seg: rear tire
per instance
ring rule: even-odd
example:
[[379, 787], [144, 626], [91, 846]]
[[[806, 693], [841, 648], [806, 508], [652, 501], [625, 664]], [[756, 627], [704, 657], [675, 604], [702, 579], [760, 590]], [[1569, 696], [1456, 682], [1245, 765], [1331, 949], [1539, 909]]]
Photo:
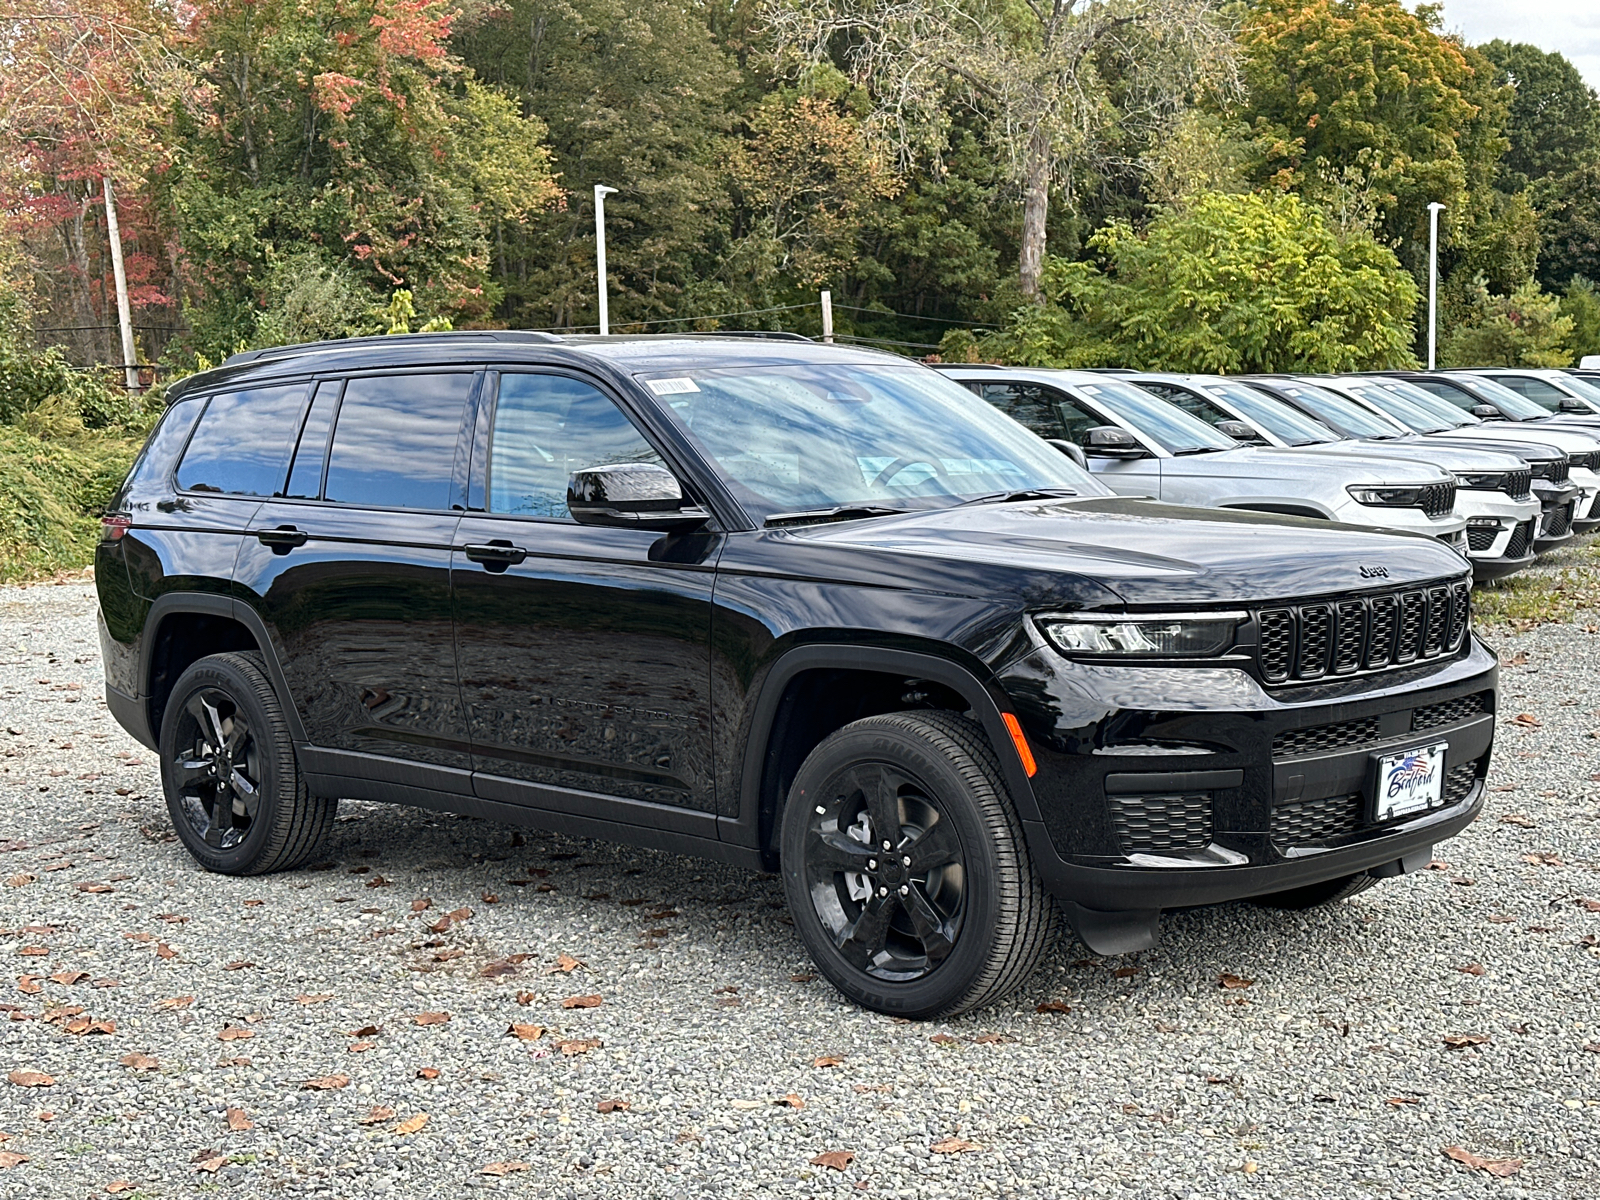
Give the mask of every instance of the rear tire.
[[1339, 877], [1294, 889], [1253, 897], [1250, 902], [1262, 907], [1294, 911], [1311, 909], [1339, 902], [1373, 887], [1377, 882], [1370, 874], [1361, 873], [1350, 876]]
[[795, 925], [819, 970], [848, 998], [874, 1011], [916, 1019], [948, 1017], [1001, 1000], [1027, 980], [1056, 931], [1056, 908], [1035, 874], [994, 750], [975, 721], [946, 711], [917, 711], [869, 717], [837, 730], [814, 749], [798, 771], [782, 816], [780, 846], [784, 886]]
[[301, 775], [283, 709], [258, 653], [215, 654], [195, 662], [179, 678], [164, 712], [160, 740], [162, 778], [169, 811], [180, 841], [208, 871], [232, 875], [254, 875], [294, 868], [317, 854], [332, 827], [338, 800], [311, 796]]

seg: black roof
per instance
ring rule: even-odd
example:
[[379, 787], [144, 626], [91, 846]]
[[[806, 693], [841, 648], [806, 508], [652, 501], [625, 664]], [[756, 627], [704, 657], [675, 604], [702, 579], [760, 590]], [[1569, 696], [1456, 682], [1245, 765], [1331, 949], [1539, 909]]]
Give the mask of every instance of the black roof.
[[908, 359], [882, 351], [815, 342], [799, 335], [734, 333], [627, 335], [559, 335], [537, 331], [475, 330], [350, 338], [248, 351], [233, 355], [217, 367], [185, 377], [167, 388], [168, 404], [192, 392], [282, 377], [303, 377], [325, 372], [381, 368], [509, 363], [591, 365], [615, 375], [647, 371], [752, 365], [798, 365], [824, 363], [908, 363]]

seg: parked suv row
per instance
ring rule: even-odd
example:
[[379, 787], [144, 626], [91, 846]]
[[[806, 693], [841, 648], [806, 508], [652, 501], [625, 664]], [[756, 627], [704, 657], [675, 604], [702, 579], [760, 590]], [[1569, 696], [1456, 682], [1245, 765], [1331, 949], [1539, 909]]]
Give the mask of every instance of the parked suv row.
[[[1072, 376], [1056, 416], [1089, 422], [1092, 473], [941, 373], [887, 355], [831, 346], [722, 337], [564, 338], [533, 334], [460, 333], [362, 339], [243, 354], [169, 388], [167, 411], [107, 513], [96, 563], [109, 707], [126, 729], [158, 753], [169, 811], [182, 842], [206, 869], [237, 875], [292, 868], [316, 855], [341, 798], [392, 801], [716, 858], [780, 874], [799, 937], [828, 979], [856, 1003], [916, 1018], [959, 1012], [1004, 996], [1026, 979], [1062, 913], [1090, 948], [1109, 954], [1153, 945], [1163, 909], [1243, 898], [1296, 908], [1329, 902], [1418, 867], [1480, 812], [1496, 717], [1496, 660], [1470, 631], [1469, 579], [1451, 473], [1393, 458], [1228, 448], [1214, 427], [1118, 379]], [[1223, 489], [1261, 511], [1186, 507]], [[1311, 497], [1319, 520], [1273, 511]]]

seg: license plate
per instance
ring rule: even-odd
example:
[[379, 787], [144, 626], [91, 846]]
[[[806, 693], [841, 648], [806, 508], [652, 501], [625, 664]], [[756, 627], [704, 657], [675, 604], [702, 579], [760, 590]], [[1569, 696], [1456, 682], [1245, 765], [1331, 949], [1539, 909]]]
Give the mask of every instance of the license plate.
[[1447, 742], [1438, 743], [1375, 757], [1373, 800], [1373, 820], [1378, 823], [1443, 806], [1443, 788]]

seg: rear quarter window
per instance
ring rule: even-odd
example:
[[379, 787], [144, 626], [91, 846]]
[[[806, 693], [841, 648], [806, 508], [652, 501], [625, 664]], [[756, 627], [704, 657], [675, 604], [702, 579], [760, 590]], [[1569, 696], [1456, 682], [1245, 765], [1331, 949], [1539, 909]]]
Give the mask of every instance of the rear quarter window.
[[291, 450], [297, 437], [308, 390], [305, 383], [216, 394], [211, 397], [178, 467], [177, 482], [181, 490], [266, 497], [282, 494]]
[[172, 404], [163, 415], [131, 469], [124, 490], [159, 488], [166, 484], [198, 416], [205, 406], [204, 397], [191, 397]]
[[475, 376], [469, 373], [443, 373], [349, 378], [337, 415], [328, 463], [324, 494], [326, 501], [382, 508], [447, 509], [451, 505], [454, 465], [463, 416]]

